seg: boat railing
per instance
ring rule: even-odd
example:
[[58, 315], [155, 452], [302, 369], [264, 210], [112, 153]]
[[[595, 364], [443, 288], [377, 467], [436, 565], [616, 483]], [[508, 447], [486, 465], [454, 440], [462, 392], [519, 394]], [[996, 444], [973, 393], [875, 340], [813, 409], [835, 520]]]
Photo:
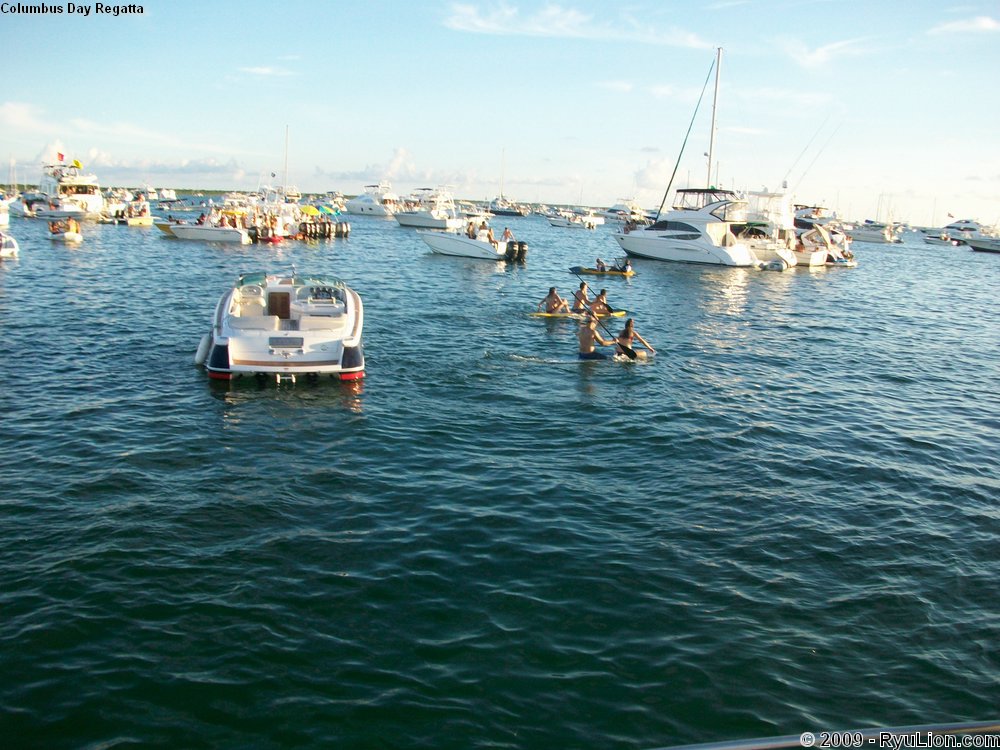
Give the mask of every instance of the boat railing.
[[[654, 750], [777, 750], [811, 748], [835, 748], [839, 750], [847, 750], [851, 748], [961, 747], [980, 748], [1000, 748], [1000, 720], [978, 722], [968, 722], [838, 731], [807, 731], [797, 735], [661, 747]], [[946, 736], [958, 738], [966, 735], [971, 739], [967, 742], [951, 742], [941, 739]]]

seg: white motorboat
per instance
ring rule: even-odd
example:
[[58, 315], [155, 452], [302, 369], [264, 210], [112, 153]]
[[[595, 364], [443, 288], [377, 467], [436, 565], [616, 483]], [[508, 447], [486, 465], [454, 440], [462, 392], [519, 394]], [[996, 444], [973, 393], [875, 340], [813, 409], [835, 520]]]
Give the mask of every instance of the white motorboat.
[[377, 184], [365, 186], [364, 192], [344, 202], [344, 209], [347, 213], [359, 215], [369, 215], [391, 217], [399, 208], [399, 197], [393, 192], [389, 182], [382, 181]]
[[0, 226], [9, 226], [10, 214], [10, 200], [0, 199]]
[[186, 240], [248, 244], [252, 242], [249, 232], [242, 224], [244, 213], [243, 209], [227, 209], [220, 212], [215, 212], [204, 220], [193, 223], [176, 223], [171, 225], [168, 231], [158, 224], [157, 226], [167, 235]]
[[466, 219], [458, 215], [451, 193], [442, 188], [421, 188], [416, 191], [406, 203], [403, 209], [396, 212], [394, 217], [401, 226], [428, 229], [440, 229], [451, 230], [463, 228], [466, 224]]
[[[596, 229], [597, 223], [591, 215], [583, 215], [575, 212], [563, 210], [547, 217], [551, 226], [566, 228]], [[604, 217], [595, 217], [600, 218], [602, 225], [604, 222]]]
[[808, 257], [806, 265], [817, 266], [826, 265], [857, 266], [851, 247], [851, 241], [836, 213], [827, 207], [795, 204], [794, 224], [797, 242], [793, 250], [800, 259], [800, 265]]
[[981, 237], [979, 238], [970, 238], [966, 240], [966, 244], [975, 251], [983, 252], [1000, 253], [1000, 238]]
[[43, 174], [36, 193], [22, 196], [22, 215], [48, 219], [74, 218], [78, 219], [99, 217], [104, 209], [104, 198], [96, 178], [93, 174], [84, 174], [80, 162], [75, 160], [69, 165], [62, 164], [46, 165], [43, 169]]
[[971, 239], [988, 238], [989, 235], [978, 222], [967, 219], [960, 219], [953, 222], [939, 229], [922, 229], [925, 243], [930, 244], [946, 245], [950, 244], [954, 246], [965, 244]]
[[523, 262], [527, 251], [527, 243], [514, 241], [491, 243], [485, 232], [480, 231], [474, 239], [462, 233], [418, 231], [417, 233], [434, 253], [445, 255], [500, 261], [506, 260]]
[[844, 229], [852, 241], [857, 241], [878, 244], [897, 244], [903, 242], [900, 236], [903, 226], [891, 223], [884, 223], [867, 220], [864, 223], [850, 227]]
[[263, 377], [273, 376], [279, 383], [285, 380], [294, 382], [298, 375], [318, 376], [325, 374], [344, 380], [363, 379], [365, 364], [362, 341], [363, 307], [360, 296], [339, 278], [295, 274], [241, 274], [233, 288], [222, 296], [216, 307], [211, 332], [202, 338], [195, 356], [195, 363], [204, 366], [210, 378], [228, 380], [248, 375]]
[[240, 227], [214, 226], [206, 224], [175, 224], [170, 227], [170, 234], [179, 239], [212, 242], [221, 242], [243, 244], [251, 244], [251, 239], [246, 229]]
[[159, 199], [160, 203], [174, 201], [178, 200], [176, 192], [174, 189], [164, 188], [159, 191]]
[[625, 222], [633, 221], [631, 222], [645, 223], [647, 218], [646, 213], [638, 203], [632, 198], [622, 198], [614, 205], [603, 212], [603, 217], [609, 219]]
[[630, 230], [628, 226], [616, 232], [615, 239], [629, 256], [666, 261], [746, 267], [759, 265], [760, 261], [746, 242], [738, 240], [732, 228], [745, 226], [747, 218], [747, 202], [730, 190], [708, 189], [678, 189], [672, 211], [650, 226]]
[[15, 238], [6, 233], [0, 233], [0, 258], [13, 258], [18, 256], [19, 250], [19, 246]]

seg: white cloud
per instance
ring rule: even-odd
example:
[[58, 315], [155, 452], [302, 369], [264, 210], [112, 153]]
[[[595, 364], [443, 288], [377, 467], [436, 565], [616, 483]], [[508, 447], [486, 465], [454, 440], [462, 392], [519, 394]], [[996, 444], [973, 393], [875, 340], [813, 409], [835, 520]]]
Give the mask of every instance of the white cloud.
[[802, 67], [810, 68], [824, 65], [839, 57], [850, 56], [861, 54], [862, 50], [860, 46], [866, 39], [860, 38], [834, 42], [820, 46], [812, 46], [800, 40], [785, 40], [782, 45], [786, 53]]
[[290, 71], [278, 68], [274, 68], [267, 66], [259, 66], [255, 67], [244, 67], [237, 69], [241, 72], [262, 77], [274, 77], [289, 76], [293, 74]]
[[600, 88], [623, 93], [627, 93], [633, 90], [634, 86], [631, 82], [625, 81], [607, 81], [603, 82], [600, 82], [596, 85]]
[[936, 34], [990, 32], [1000, 32], [1000, 22], [990, 17], [981, 16], [970, 19], [967, 19], [945, 23], [931, 29], [928, 34]]
[[453, 4], [451, 14], [443, 21], [446, 27], [456, 31], [506, 36], [532, 36], [613, 41], [627, 41], [651, 44], [707, 49], [713, 46], [692, 32], [677, 28], [653, 29], [648, 24], [623, 15], [613, 20], [605, 17], [598, 18], [580, 11], [552, 4], [536, 11], [523, 13], [516, 7], [504, 4], [496, 8], [483, 9], [467, 4]]

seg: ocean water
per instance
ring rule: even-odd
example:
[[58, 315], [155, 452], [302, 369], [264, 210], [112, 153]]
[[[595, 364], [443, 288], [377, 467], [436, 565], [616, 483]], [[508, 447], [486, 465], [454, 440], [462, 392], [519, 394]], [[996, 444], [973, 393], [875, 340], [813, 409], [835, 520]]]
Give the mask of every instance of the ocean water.
[[[0, 737], [7, 748], [641, 748], [836, 729], [996, 719], [1000, 696], [1000, 459], [1000, 323], [996, 307], [1000, 258], [957, 247], [855, 245], [859, 268], [764, 272], [637, 261], [633, 280], [592, 278], [659, 352], [650, 363], [577, 362], [573, 324], [527, 317], [552, 284], [566, 297], [580, 282], [567, 269], [619, 254], [610, 232], [551, 228], [542, 218], [496, 219], [530, 245], [525, 266], [434, 256], [413, 231], [370, 217], [353, 217], [350, 239], [234, 248], [168, 239], [154, 229], [88, 225], [77, 249], [50, 242], [43, 222], [11, 220], [22, 257], [0, 263], [0, 320], [3, 332], [0, 450]], [[362, 383], [216, 384], [192, 363], [218, 298], [241, 272], [293, 268], [342, 276], [364, 298], [367, 377]]]

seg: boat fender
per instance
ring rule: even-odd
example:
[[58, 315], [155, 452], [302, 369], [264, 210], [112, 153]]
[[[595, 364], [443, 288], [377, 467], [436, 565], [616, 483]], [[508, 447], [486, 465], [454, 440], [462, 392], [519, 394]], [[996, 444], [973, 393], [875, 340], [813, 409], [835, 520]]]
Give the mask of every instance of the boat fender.
[[205, 334], [201, 339], [194, 358], [194, 364], [199, 366], [205, 363], [211, 339], [210, 334]]

